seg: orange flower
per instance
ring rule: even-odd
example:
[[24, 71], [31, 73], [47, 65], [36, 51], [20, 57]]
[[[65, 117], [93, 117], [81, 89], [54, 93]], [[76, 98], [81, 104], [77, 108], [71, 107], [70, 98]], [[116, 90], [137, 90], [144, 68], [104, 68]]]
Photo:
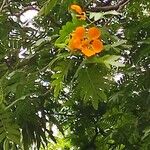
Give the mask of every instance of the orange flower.
[[101, 52], [103, 49], [103, 44], [99, 39], [95, 39], [97, 40], [91, 41], [89, 40], [88, 42], [84, 43], [82, 41], [83, 44], [81, 48], [82, 53], [88, 57], [89, 57], [96, 54], [97, 53]]
[[70, 8], [78, 14], [77, 17], [81, 20], [85, 20], [86, 18], [86, 14], [85, 13], [79, 5], [77, 5], [73, 4], [73, 6], [72, 4]]
[[73, 38], [69, 41], [69, 45], [68, 46], [70, 50], [75, 50], [76, 52], [76, 50], [81, 48], [81, 40], [78, 38]]
[[72, 33], [72, 37], [70, 41], [69, 42], [69, 46], [68, 44], [69, 48], [69, 49], [74, 50], [80, 49], [81, 47], [81, 42], [84, 37], [85, 33], [85, 28], [81, 26], [82, 27], [77, 27], [75, 31]]
[[91, 27], [88, 31], [88, 33], [87, 33], [89, 38], [91, 39], [95, 39], [99, 38], [101, 34], [99, 29], [95, 27]]
[[100, 38], [100, 32], [98, 28], [94, 27], [92, 27], [86, 30], [84, 27], [80, 26], [81, 27], [77, 27], [75, 31], [72, 34], [72, 36], [70, 40], [68, 45], [69, 49], [73, 50], [77, 51], [75, 50], [80, 50], [85, 56], [89, 57], [95, 55], [96, 53], [100, 53], [103, 49], [103, 44], [99, 38]]
[[86, 55], [85, 56], [89, 57], [95, 55], [95, 52], [93, 50], [89, 49], [84, 49], [83, 48], [82, 53]]
[[83, 38], [85, 34], [85, 30], [86, 31], [84, 27], [80, 26], [81, 27], [77, 27], [73, 34], [74, 37], [79, 38]]
[[88, 57], [89, 57], [95, 54], [94, 50], [92, 49], [90, 44], [88, 43], [91, 42], [87, 39], [82, 42], [81, 52]]
[[95, 52], [96, 53], [98, 53], [102, 51], [103, 49], [103, 43], [99, 40], [97, 39], [93, 41], [91, 45]]
[[76, 13], [81, 14], [83, 13], [83, 11], [79, 5], [77, 5], [73, 4], [73, 6], [72, 4], [70, 8], [76, 12]]

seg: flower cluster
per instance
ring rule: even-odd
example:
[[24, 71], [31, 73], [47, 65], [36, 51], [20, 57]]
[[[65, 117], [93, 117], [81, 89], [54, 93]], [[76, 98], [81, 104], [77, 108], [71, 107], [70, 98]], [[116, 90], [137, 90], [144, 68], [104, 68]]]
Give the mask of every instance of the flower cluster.
[[100, 41], [100, 36], [101, 34], [99, 29], [95, 27], [92, 27], [88, 29], [84, 28], [86, 27], [81, 26], [79, 27], [77, 27], [73, 33], [72, 32], [71, 37], [69, 41], [68, 48], [73, 51], [79, 50], [80, 51], [86, 56], [89, 57], [101, 52], [103, 49], [103, 44], [101, 40]]
[[77, 12], [77, 17], [81, 20], [86, 20], [86, 14], [85, 13], [79, 5], [77, 5], [73, 4], [72, 6], [71, 4], [71, 8], [70, 6], [71, 10], [73, 10], [76, 14]]

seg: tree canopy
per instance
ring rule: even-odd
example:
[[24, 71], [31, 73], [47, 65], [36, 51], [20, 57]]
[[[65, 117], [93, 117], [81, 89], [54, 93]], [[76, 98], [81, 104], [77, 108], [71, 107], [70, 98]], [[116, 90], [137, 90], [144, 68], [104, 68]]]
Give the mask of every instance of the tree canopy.
[[149, 57], [150, 53], [150, 4], [149, 0], [135, 1], [137, 0], [33, 0], [0, 0], [0, 150], [28, 150], [32, 149], [39, 150], [79, 150], [150, 150], [150, 144], [150, 61]]

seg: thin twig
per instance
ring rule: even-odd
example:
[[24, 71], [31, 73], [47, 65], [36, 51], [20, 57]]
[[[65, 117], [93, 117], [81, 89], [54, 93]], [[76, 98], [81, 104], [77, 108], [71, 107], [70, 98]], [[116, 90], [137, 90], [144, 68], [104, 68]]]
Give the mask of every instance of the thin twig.
[[123, 9], [124, 6], [128, 4], [130, 0], [128, 0], [121, 5], [120, 6], [117, 11], [121, 11], [119, 10]]
[[[126, 2], [121, 5], [120, 6], [116, 11], [118, 12], [123, 9], [123, 7], [130, 1], [128, 0]], [[105, 26], [106, 26], [110, 23], [112, 18], [114, 17], [112, 15], [106, 23], [105, 22]]]
[[89, 12], [90, 11], [95, 12], [105, 11], [103, 12], [113, 10], [118, 10], [119, 8], [119, 10], [123, 8], [129, 1], [130, 0], [120, 0], [117, 4], [113, 5], [103, 6], [104, 7], [100, 6], [90, 8]]
[[31, 95], [32, 94], [28, 94], [24, 96], [22, 96], [22, 97], [17, 99], [14, 101], [4, 109], [7, 110], [11, 108], [12, 106], [16, 105], [17, 102], [25, 99], [26, 97]]

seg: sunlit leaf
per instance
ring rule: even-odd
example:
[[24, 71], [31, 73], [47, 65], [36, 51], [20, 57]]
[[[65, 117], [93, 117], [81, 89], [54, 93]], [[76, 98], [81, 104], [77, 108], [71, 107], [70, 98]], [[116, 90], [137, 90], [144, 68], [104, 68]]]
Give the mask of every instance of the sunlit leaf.
[[124, 64], [123, 63], [118, 61], [120, 58], [120, 56], [114, 55], [107, 55], [103, 57], [103, 61], [105, 65], [109, 68], [110, 68], [110, 64], [112, 66], [119, 67], [123, 67], [126, 65]]
[[89, 18], [92, 19], [93, 17], [94, 21], [98, 21], [98, 20], [103, 18], [108, 15], [119, 15], [121, 14], [116, 11], [109, 11], [105, 12], [90, 12], [89, 14]]

